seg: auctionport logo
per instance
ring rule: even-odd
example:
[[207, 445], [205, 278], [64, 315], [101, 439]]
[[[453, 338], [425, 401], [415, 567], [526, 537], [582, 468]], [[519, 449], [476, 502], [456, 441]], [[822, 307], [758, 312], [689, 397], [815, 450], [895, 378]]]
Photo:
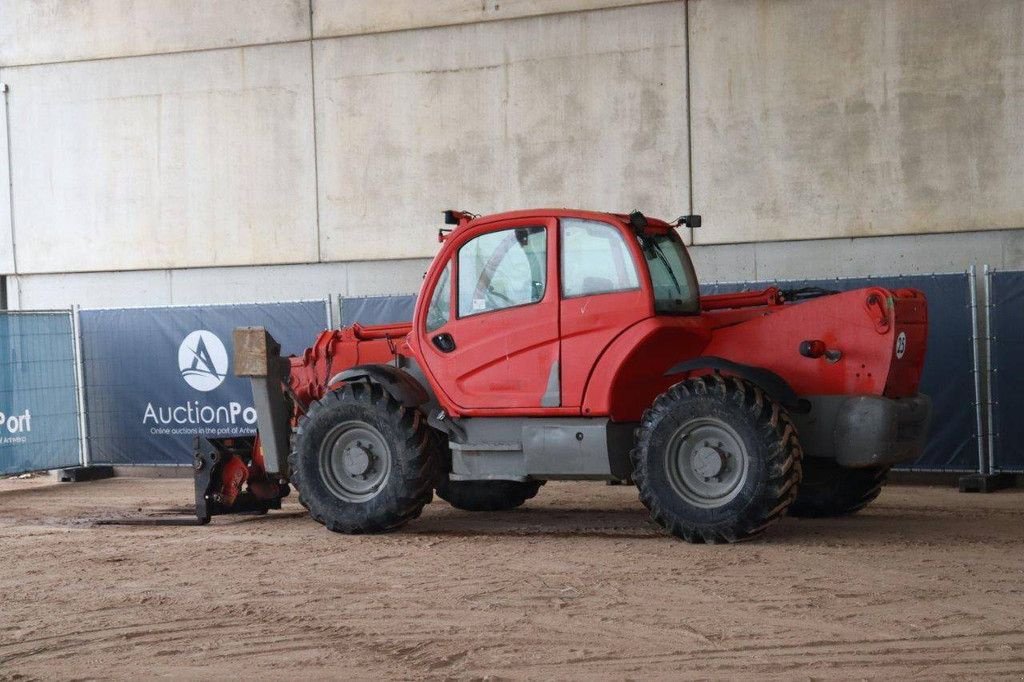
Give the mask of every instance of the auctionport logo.
[[[150, 433], [156, 435], [208, 435], [225, 436], [251, 432], [257, 421], [257, 416], [254, 408], [235, 401], [218, 404], [208, 404], [200, 400], [187, 400], [177, 404], [155, 405], [151, 402], [147, 403], [142, 419], [143, 424], [150, 426]], [[217, 335], [207, 330], [199, 329], [188, 334], [181, 343], [178, 350], [178, 365], [181, 378], [197, 391], [208, 392], [218, 388], [225, 380], [229, 367], [227, 350]]]
[[30, 410], [26, 408], [23, 412], [10, 414], [0, 411], [0, 445], [26, 443], [28, 440], [27, 435], [32, 431], [32, 416]]
[[185, 337], [178, 350], [178, 363], [181, 376], [191, 387], [199, 391], [207, 392], [216, 389], [223, 382], [228, 370], [228, 356], [224, 345], [214, 333], [206, 330], [196, 330]]

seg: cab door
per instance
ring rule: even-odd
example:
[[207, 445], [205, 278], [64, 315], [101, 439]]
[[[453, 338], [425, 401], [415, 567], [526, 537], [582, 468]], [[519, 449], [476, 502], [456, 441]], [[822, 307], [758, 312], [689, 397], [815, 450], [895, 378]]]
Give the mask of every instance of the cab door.
[[[447, 263], [450, 281], [454, 286], [446, 315], [428, 315], [421, 351], [438, 385], [451, 402], [465, 410], [543, 408], [560, 406], [559, 333], [555, 220], [534, 218], [504, 221], [475, 228]], [[447, 292], [441, 292], [445, 274], [435, 287], [430, 309], [443, 308]]]
[[597, 360], [608, 345], [625, 329], [653, 314], [649, 295], [644, 291], [636, 258], [638, 251], [621, 228], [606, 222], [564, 217], [560, 222], [559, 233], [561, 303], [560, 307], [562, 394], [562, 405], [568, 407], [579, 407], [588, 380]]

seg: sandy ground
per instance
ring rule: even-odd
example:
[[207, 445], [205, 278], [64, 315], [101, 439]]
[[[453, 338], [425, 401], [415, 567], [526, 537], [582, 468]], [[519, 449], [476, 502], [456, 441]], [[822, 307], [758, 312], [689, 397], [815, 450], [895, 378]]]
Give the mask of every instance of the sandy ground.
[[191, 492], [188, 480], [118, 479], [70, 485], [37, 480], [0, 482], [0, 679], [66, 678], [481, 678], [861, 678], [1024, 677], [1024, 490], [967, 496], [945, 488], [889, 487], [877, 503], [857, 517], [826, 521], [782, 520], [761, 540], [733, 546], [691, 546], [666, 537], [649, 524], [632, 488], [580, 483], [551, 483], [521, 511], [491, 514], [462, 513], [435, 499], [418, 521], [391, 535], [352, 537], [332, 534], [310, 520], [293, 501], [267, 517], [218, 517], [207, 527], [105, 526], [94, 521], [187, 509]]

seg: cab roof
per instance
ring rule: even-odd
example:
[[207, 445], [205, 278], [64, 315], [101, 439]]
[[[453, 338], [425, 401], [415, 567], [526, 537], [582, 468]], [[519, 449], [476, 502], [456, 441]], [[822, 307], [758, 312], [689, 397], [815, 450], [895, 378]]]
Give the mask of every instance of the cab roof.
[[[473, 217], [467, 221], [460, 220], [457, 230], [466, 229], [477, 226], [510, 219], [531, 218], [573, 218], [617, 223], [628, 226], [630, 222], [629, 214], [593, 211], [580, 209], [558, 208], [534, 208], [503, 212]], [[646, 216], [648, 227], [658, 231], [670, 229], [671, 225], [666, 221], [656, 218]], [[455, 212], [466, 217], [473, 214]]]

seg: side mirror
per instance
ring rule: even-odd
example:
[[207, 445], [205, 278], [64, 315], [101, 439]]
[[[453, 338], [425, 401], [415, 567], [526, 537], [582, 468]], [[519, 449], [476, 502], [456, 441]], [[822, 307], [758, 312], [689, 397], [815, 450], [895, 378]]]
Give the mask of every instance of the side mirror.
[[634, 210], [629, 216], [630, 224], [633, 230], [639, 233], [644, 231], [648, 227], [648, 222], [645, 216], [638, 210]]
[[697, 214], [692, 215], [680, 216], [680, 224], [685, 225], [691, 228], [697, 228], [701, 227], [702, 221], [701, 216]]

